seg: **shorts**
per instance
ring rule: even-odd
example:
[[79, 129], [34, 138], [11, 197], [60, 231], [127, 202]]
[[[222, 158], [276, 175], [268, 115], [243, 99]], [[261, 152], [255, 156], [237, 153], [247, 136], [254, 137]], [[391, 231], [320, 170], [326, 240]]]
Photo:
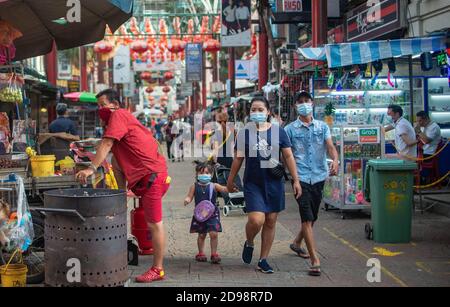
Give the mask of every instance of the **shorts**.
[[324, 181], [317, 183], [313, 185], [302, 182], [301, 181], [302, 193], [301, 197], [297, 201], [299, 206], [299, 210], [302, 222], [302, 223], [309, 222], [313, 222], [317, 221], [319, 211], [323, 196]]
[[140, 198], [140, 203], [144, 210], [146, 222], [149, 223], [158, 223], [162, 221], [162, 198], [167, 192], [170, 186], [170, 177], [165, 173], [161, 173], [157, 175], [154, 181], [148, 189], [148, 184], [151, 174], [147, 175], [137, 183], [135, 187], [132, 188], [133, 193]]

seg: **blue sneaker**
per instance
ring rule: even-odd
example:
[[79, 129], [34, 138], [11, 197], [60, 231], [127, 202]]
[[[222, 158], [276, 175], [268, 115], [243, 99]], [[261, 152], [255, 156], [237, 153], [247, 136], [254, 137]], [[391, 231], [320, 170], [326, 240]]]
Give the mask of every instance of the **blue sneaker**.
[[244, 244], [244, 246], [242, 254], [242, 259], [244, 263], [249, 264], [251, 263], [253, 254], [254, 247], [249, 245], [248, 246], [247, 240]]
[[269, 265], [266, 259], [260, 259], [258, 263], [258, 270], [262, 272], [263, 273], [269, 274], [274, 273], [274, 272], [273, 268]]

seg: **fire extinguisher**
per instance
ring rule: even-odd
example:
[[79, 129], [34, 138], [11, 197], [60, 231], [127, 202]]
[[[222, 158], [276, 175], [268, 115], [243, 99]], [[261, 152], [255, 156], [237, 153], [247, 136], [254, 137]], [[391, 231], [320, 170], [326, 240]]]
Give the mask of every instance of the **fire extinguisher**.
[[142, 206], [136, 206], [136, 199], [135, 201], [135, 205], [133, 210], [131, 210], [131, 229], [132, 235], [136, 237], [139, 247], [139, 255], [153, 255], [153, 250], [152, 239], [150, 230], [145, 219], [145, 214], [144, 210]]

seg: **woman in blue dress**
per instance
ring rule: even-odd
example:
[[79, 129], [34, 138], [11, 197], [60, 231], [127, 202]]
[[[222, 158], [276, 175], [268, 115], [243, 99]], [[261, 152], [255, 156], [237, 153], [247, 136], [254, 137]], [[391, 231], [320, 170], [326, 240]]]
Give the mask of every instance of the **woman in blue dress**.
[[264, 273], [274, 273], [267, 261], [274, 239], [276, 222], [279, 213], [285, 209], [285, 179], [275, 175], [272, 169], [282, 157], [293, 179], [293, 188], [296, 199], [301, 196], [301, 188], [297, 174], [295, 159], [292, 152], [290, 140], [284, 130], [279, 125], [272, 125], [269, 113], [269, 102], [263, 97], [256, 97], [251, 101], [250, 114], [250, 122], [238, 133], [236, 148], [236, 157], [233, 162], [227, 185], [229, 191], [237, 191], [234, 181], [245, 159], [244, 192], [248, 221], [246, 227], [246, 241], [244, 245], [242, 256], [244, 263], [250, 264], [253, 256], [254, 242], [255, 237], [262, 230], [262, 240], [260, 256], [257, 268]]

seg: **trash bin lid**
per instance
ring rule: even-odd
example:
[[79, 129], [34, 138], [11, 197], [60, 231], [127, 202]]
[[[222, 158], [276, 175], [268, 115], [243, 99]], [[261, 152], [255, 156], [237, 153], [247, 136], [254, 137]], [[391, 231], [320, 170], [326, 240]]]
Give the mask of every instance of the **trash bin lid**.
[[368, 163], [369, 166], [373, 167], [373, 169], [378, 170], [416, 170], [418, 165], [414, 162], [397, 159], [378, 159], [376, 160], [370, 160]]

